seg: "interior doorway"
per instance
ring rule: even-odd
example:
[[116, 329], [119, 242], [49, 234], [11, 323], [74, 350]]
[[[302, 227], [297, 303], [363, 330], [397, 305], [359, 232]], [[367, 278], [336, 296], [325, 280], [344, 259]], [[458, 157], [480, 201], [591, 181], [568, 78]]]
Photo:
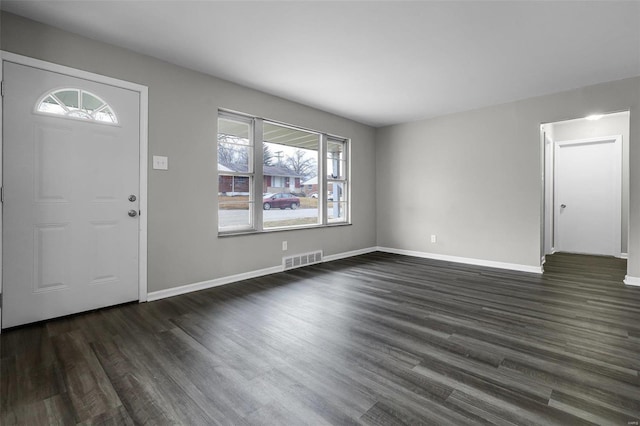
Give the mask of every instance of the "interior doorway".
[[603, 255], [626, 258], [627, 250], [629, 187], [629, 111], [620, 112], [545, 124], [541, 125], [541, 138], [543, 146], [544, 182], [543, 218], [544, 222], [542, 233], [541, 261], [544, 262], [544, 256], [557, 252]]

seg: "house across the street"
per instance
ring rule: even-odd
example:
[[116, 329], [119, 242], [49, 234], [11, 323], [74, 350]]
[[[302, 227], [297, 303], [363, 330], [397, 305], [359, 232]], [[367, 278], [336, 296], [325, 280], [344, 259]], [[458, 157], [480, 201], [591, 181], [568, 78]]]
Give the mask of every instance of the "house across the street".
[[[264, 179], [263, 180], [263, 193], [274, 193], [285, 192], [298, 193], [303, 191], [301, 183], [302, 176], [284, 167], [278, 166], [269, 166], [265, 165], [263, 168]], [[219, 180], [219, 193], [231, 196], [238, 195], [248, 195], [250, 191], [249, 188], [249, 178], [245, 176], [223, 175], [224, 171], [233, 172], [241, 172], [237, 168], [232, 165], [228, 165], [218, 164], [218, 170], [220, 171]]]

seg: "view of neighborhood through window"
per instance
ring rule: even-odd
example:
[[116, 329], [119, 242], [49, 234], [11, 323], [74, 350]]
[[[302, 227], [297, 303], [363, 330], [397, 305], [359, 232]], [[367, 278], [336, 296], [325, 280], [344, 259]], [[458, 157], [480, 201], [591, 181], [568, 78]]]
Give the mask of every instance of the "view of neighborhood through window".
[[252, 122], [248, 120], [241, 120], [219, 117], [218, 122], [218, 176], [219, 198], [219, 228], [231, 230], [253, 229], [253, 211], [255, 207], [255, 201], [250, 197], [251, 193], [253, 173], [253, 151]]
[[320, 135], [264, 121], [263, 130], [264, 147], [263, 152], [263, 229], [278, 227], [314, 224], [319, 224], [318, 199], [311, 197], [314, 191], [305, 192], [303, 187], [311, 178], [317, 178], [318, 172], [318, 154]]
[[[334, 138], [323, 134], [261, 119], [221, 112], [218, 119], [218, 225], [221, 232], [227, 233], [278, 229], [348, 222], [347, 140]], [[327, 170], [325, 179], [319, 179], [321, 170]]]

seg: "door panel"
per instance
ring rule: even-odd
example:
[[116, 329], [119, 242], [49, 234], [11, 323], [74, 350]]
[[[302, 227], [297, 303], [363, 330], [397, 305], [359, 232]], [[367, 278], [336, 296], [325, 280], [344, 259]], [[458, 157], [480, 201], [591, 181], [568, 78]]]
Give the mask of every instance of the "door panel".
[[68, 288], [69, 284], [70, 259], [62, 254], [70, 251], [71, 247], [71, 227], [69, 223], [64, 223], [60, 224], [40, 224], [35, 226], [34, 251], [35, 255], [34, 268], [34, 274], [35, 278], [33, 292], [37, 293], [46, 291], [57, 290]]
[[[5, 79], [3, 161], [4, 202], [3, 207], [3, 328], [75, 313], [138, 299], [138, 246], [139, 218], [127, 216], [128, 210], [139, 210], [139, 93], [133, 91], [17, 64], [5, 62], [3, 71]], [[62, 88], [81, 89], [97, 95], [106, 102], [118, 118], [118, 124], [114, 125], [79, 119], [83, 114], [64, 116], [39, 113], [35, 110], [39, 100], [47, 93]], [[132, 193], [138, 200], [131, 202], [127, 199]]]
[[61, 170], [56, 166], [66, 159], [71, 157], [71, 146], [69, 142], [72, 135], [71, 129], [54, 126], [45, 126], [36, 127], [36, 138], [34, 150], [35, 160], [34, 176], [35, 182], [35, 200], [38, 202], [69, 202], [70, 194], [71, 170], [65, 169]]
[[621, 140], [618, 136], [592, 140], [557, 142], [555, 153], [555, 214], [556, 222], [555, 247], [557, 251], [602, 255], [621, 256]]

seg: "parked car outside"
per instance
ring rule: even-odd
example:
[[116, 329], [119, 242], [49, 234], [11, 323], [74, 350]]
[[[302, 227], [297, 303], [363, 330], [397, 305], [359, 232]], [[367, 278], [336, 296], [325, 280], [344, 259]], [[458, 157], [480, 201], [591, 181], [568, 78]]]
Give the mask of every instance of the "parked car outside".
[[277, 208], [284, 209], [288, 207], [292, 209], [297, 209], [300, 205], [300, 199], [292, 194], [286, 193], [276, 193], [278, 194], [266, 193], [263, 198], [263, 210], [269, 210], [272, 208]]

